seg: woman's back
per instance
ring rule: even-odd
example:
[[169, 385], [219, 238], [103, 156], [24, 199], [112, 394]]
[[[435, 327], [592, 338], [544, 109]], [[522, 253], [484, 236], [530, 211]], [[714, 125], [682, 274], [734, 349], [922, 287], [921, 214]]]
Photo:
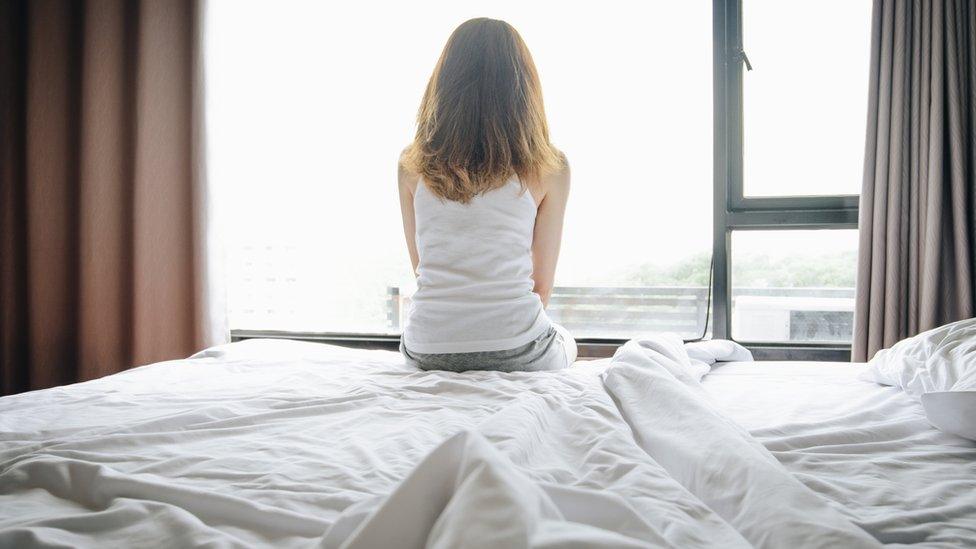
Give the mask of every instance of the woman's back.
[[398, 182], [405, 239], [418, 282], [400, 347], [407, 361], [425, 369], [545, 370], [566, 367], [577, 354], [572, 336], [551, 322], [543, 309], [552, 290], [569, 187], [569, 168], [564, 155], [550, 142], [538, 75], [528, 49], [514, 28], [502, 21], [478, 18], [464, 22], [452, 33], [428, 83], [419, 109], [415, 138], [400, 156]]
[[534, 293], [532, 248], [537, 208], [533, 195], [514, 178], [502, 186], [479, 195], [464, 203], [439, 198], [429, 191], [422, 180], [417, 183], [414, 199], [416, 231], [418, 289], [414, 296], [404, 335], [406, 347], [418, 353], [449, 353], [495, 351], [515, 348], [531, 341], [549, 329], [551, 325], [538, 294]]

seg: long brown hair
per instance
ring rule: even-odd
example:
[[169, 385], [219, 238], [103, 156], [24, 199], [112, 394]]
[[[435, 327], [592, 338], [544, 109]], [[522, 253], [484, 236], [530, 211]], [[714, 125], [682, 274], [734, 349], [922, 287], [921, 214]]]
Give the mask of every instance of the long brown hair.
[[434, 194], [445, 199], [466, 203], [479, 194], [498, 187], [517, 174], [522, 186], [560, 168], [563, 163], [562, 154], [550, 143], [539, 78], [531, 54], [517, 31], [507, 22], [486, 18], [476, 18], [464, 22], [451, 35], [437, 63], [427, 86], [418, 114], [418, 126], [414, 141], [404, 152], [402, 163], [405, 168], [423, 177], [425, 183]]

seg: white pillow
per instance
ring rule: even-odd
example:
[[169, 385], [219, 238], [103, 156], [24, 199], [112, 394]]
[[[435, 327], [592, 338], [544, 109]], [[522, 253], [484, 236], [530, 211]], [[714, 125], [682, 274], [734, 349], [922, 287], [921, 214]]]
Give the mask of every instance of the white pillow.
[[942, 430], [976, 440], [976, 371], [976, 317], [945, 325], [903, 340], [888, 349], [880, 350], [870, 361], [861, 378], [883, 384], [900, 387], [908, 394], [921, 401], [930, 422]]
[[928, 392], [970, 389], [976, 389], [976, 317], [945, 325], [903, 340], [888, 349], [880, 350], [870, 361], [863, 375], [865, 379], [888, 385], [901, 387], [907, 393], [916, 397]]

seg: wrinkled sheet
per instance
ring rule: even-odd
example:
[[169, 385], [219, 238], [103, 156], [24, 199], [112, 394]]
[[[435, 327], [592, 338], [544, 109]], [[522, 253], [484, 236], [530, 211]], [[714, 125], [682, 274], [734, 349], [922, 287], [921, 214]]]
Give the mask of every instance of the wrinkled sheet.
[[271, 546], [282, 547], [473, 546], [606, 547], [869, 546], [875, 543], [840, 507], [826, 502], [788, 473], [759, 443], [712, 404], [697, 381], [697, 358], [664, 339], [646, 344], [608, 366], [607, 362], [583, 364], [557, 373], [421, 372], [405, 366], [397, 353], [341, 349], [324, 345], [283, 341], [251, 341], [213, 348], [190, 359], [151, 365], [87, 383], [0, 398], [0, 546]]
[[886, 387], [860, 379], [866, 365], [822, 362], [747, 362], [718, 365], [705, 379], [703, 385], [717, 407], [750, 432], [800, 481], [829, 501], [835, 508], [885, 544], [898, 545], [922, 544], [927, 547], [976, 547], [976, 443], [944, 432], [930, 425], [919, 402], [897, 387]]

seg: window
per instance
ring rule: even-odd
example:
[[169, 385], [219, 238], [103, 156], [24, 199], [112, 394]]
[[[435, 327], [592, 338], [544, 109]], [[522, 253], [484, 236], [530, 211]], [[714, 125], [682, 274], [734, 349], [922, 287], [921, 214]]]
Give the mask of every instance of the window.
[[813, 5], [796, 1], [746, 0], [653, 3], [636, 0], [605, 3], [523, 2], [515, 0], [428, 1], [422, 11], [403, 3], [286, 1], [270, 5], [263, 0], [217, 0], [208, 4], [206, 44], [209, 167], [228, 248], [227, 269], [230, 326], [235, 331], [272, 330], [397, 338], [414, 283], [402, 237], [394, 180], [396, 157], [413, 136], [415, 112], [430, 72], [451, 29], [472, 16], [508, 19], [525, 38], [541, 73], [553, 142], [567, 153], [573, 168], [573, 187], [550, 315], [582, 339], [619, 341], [641, 333], [669, 331], [690, 339], [709, 334], [750, 343], [797, 347], [843, 347], [850, 341], [858, 197], [861, 178], [871, 16], [870, 2], [834, 0]]
[[808, 343], [849, 342], [852, 336], [855, 270], [858, 238], [856, 230], [758, 230], [733, 232], [731, 245], [732, 313], [731, 336], [737, 340], [753, 342]]
[[743, 79], [744, 191], [745, 196], [856, 195], [860, 192], [868, 91], [871, 15], [871, 2], [867, 0], [831, 0], [799, 9], [796, 1], [742, 0], [744, 49], [755, 70], [746, 72]]
[[715, 53], [725, 61], [716, 65], [716, 163], [714, 256], [715, 266], [714, 335], [752, 344], [788, 345], [795, 347], [846, 346], [851, 341], [857, 240], [857, 203], [862, 171], [864, 125], [866, 120], [868, 57], [870, 52], [871, 7], [869, 2], [824, 2], [815, 5], [757, 0], [715, 0]]
[[228, 294], [231, 329], [380, 334], [399, 334], [413, 285], [397, 204], [395, 163], [401, 149], [412, 139], [416, 109], [438, 55], [453, 28], [471, 16], [493, 16], [512, 22], [526, 41], [541, 73], [553, 142], [569, 156], [574, 176], [555, 291], [548, 312], [580, 337], [624, 338], [649, 331], [671, 331], [692, 339], [704, 334], [711, 247], [712, 146], [710, 5], [706, 2], [658, 3], [631, 1], [606, 4], [485, 0], [461, 3], [448, 0], [425, 2], [423, 10], [406, 3], [342, 2], [281, 2], [211, 1], [208, 16], [208, 110], [211, 180], [217, 185], [226, 222]]

